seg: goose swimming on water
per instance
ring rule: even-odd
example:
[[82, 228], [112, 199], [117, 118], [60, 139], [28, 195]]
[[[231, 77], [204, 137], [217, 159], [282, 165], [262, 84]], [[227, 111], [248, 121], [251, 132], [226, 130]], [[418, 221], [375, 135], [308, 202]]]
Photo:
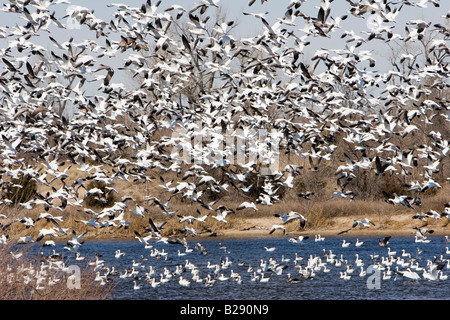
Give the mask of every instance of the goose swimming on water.
[[309, 239], [309, 236], [299, 236], [297, 237], [292, 237], [288, 239], [289, 242], [296, 243], [300, 243], [304, 240]]
[[347, 274], [347, 272], [342, 272], [341, 270], [340, 275], [340, 279], [346, 280], [350, 280], [351, 279], [351, 275]]
[[122, 253], [120, 249], [117, 249], [115, 252], [115, 258], [119, 258], [125, 255], [125, 254], [123, 251]]
[[315, 237], [315, 242], [323, 241], [326, 239], [319, 234], [316, 234]]

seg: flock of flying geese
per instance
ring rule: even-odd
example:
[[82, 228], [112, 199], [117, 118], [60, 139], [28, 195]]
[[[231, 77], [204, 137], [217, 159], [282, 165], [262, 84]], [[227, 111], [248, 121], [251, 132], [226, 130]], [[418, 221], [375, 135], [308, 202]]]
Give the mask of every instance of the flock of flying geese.
[[[383, 0], [347, 1], [347, 14], [335, 17], [332, 11], [332, 0], [325, 0], [309, 15], [303, 7], [305, 0], [291, 0], [283, 16], [270, 23], [266, 13], [250, 13], [253, 0], [244, 14], [262, 25], [262, 32], [256, 36], [238, 39], [231, 35], [236, 21], [209, 22], [212, 12], [220, 7], [218, 0], [202, 0], [189, 9], [175, 4], [163, 10], [161, 3], [148, 0], [139, 7], [115, 3], [108, 6], [116, 10], [110, 21], [100, 19], [88, 8], [71, 4], [60, 18], [52, 8], [69, 3], [63, 0], [12, 0], [3, 6], [1, 15], [18, 15], [24, 23], [0, 27], [0, 40], [8, 45], [1, 48], [0, 83], [0, 159], [2, 166], [1, 230], [4, 242], [11, 225], [21, 223], [29, 231], [44, 222], [36, 237], [22, 236], [18, 243], [41, 242], [50, 247], [57, 236], [68, 235], [67, 249], [76, 253], [82, 244], [83, 235], [64, 227], [64, 210], [70, 207], [78, 208], [81, 216], [75, 221], [91, 228], [133, 228], [127, 214], [149, 220], [148, 228], [134, 231], [136, 238], [148, 247], [155, 241], [187, 247], [185, 238], [163, 236], [164, 221], [156, 224], [148, 212], [150, 207], [160, 211], [169, 219], [178, 219], [185, 236], [199, 234], [191, 225], [195, 220], [203, 224], [209, 217], [226, 224], [228, 214], [258, 210], [258, 206], [271, 205], [280, 200], [279, 188], [294, 188], [295, 179], [303, 170], [320, 171], [322, 167], [342, 162], [336, 169], [338, 191], [329, 197], [353, 199], [359, 194], [347, 188], [362, 172], [385, 176], [401, 176], [410, 187], [409, 192], [418, 195], [442, 188], [441, 184], [450, 178], [441, 176], [449, 148], [448, 132], [431, 131], [423, 133], [424, 128], [440, 121], [447, 127], [450, 120], [448, 93], [448, 21], [450, 12], [442, 14], [443, 22], [412, 20], [406, 23], [405, 34], [395, 28], [396, 17], [404, 10], [439, 5], [439, 1]], [[118, 193], [114, 186], [118, 180], [144, 184], [151, 179], [147, 171], [160, 172], [160, 186], [169, 196], [167, 201], [150, 194], [145, 197], [146, 207], [127, 196], [98, 212], [83, 206], [88, 195], [105, 202], [109, 193]], [[434, 35], [421, 54], [401, 54], [392, 61], [394, 70], [379, 72], [371, 50], [362, 50], [371, 43], [422, 43], [428, 32]], [[287, 165], [281, 170], [261, 176], [261, 185], [249, 184], [250, 176], [282, 155], [307, 159], [309, 166]], [[312, 40], [333, 38], [345, 39], [345, 48], [316, 50], [309, 63], [302, 58]], [[7, 197], [22, 186], [16, 182], [24, 178], [33, 180], [43, 192], [36, 192], [30, 200], [18, 203]], [[221, 195], [231, 190], [248, 195], [252, 189], [259, 189], [257, 199], [245, 201], [233, 209], [219, 204]], [[52, 32], [70, 29], [63, 22], [69, 20], [93, 36], [78, 42], [72, 37], [59, 42]], [[268, 232], [286, 232], [286, 225], [296, 220], [303, 229], [308, 219], [298, 212], [275, 213], [281, 221]], [[169, 202], [176, 198], [198, 206], [208, 212], [183, 217], [171, 209]], [[225, 133], [234, 139], [245, 139], [247, 151], [258, 156], [244, 163], [232, 162], [240, 147], [223, 141]], [[420, 197], [384, 194], [387, 202], [413, 209], [420, 208]], [[364, 19], [375, 18], [368, 31], [341, 30], [346, 19]], [[449, 219], [450, 205], [442, 204], [440, 211], [415, 212], [413, 219]], [[13, 205], [22, 209], [44, 210], [37, 219], [27, 216], [11, 219], [7, 211]], [[119, 71], [129, 73], [138, 84], [133, 89], [120, 78]], [[367, 228], [374, 224], [371, 220], [355, 221], [346, 233], [356, 227]], [[416, 238], [423, 241], [432, 230], [417, 227]], [[408, 138], [422, 134], [423, 144], [407, 146]], [[338, 152], [337, 137], [342, 137], [351, 152]], [[72, 178], [67, 170], [72, 167], [77, 168], [81, 177]], [[299, 193], [299, 200], [312, 199], [314, 192]], [[254, 139], [262, 130], [273, 133], [265, 139]], [[88, 181], [100, 182], [105, 188], [88, 188]], [[174, 172], [177, 179], [165, 181], [164, 174]], [[220, 179], [209, 174], [216, 168], [222, 174]], [[216, 195], [219, 200], [208, 202], [206, 194]], [[276, 136], [279, 150], [269, 148]], [[181, 163], [187, 156], [194, 160], [188, 165]], [[95, 87], [96, 94], [87, 93]], [[164, 132], [177, 133], [167, 137]]]

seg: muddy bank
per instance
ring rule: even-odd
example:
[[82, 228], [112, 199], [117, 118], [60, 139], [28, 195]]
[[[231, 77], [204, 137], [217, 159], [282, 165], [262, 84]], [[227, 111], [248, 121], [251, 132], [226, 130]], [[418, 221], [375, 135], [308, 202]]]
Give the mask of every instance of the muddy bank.
[[[424, 222], [412, 219], [410, 215], [405, 214], [403, 215], [393, 215], [386, 217], [365, 216], [376, 224], [367, 228], [359, 227], [352, 227], [354, 217], [340, 217], [330, 218], [324, 226], [299, 228], [298, 222], [292, 222], [286, 225], [286, 232], [283, 234], [282, 230], [277, 230], [271, 234], [269, 232], [274, 224], [280, 224], [280, 219], [272, 217], [258, 217], [244, 218], [240, 217], [234, 220], [231, 227], [224, 224], [222, 228], [217, 228], [213, 230], [201, 232], [196, 236], [188, 236], [181, 234], [166, 234], [163, 236], [172, 237], [185, 237], [189, 240], [211, 238], [211, 237], [227, 239], [236, 238], [253, 238], [286, 237], [308, 236], [313, 239], [317, 235], [324, 237], [363, 237], [406, 236], [414, 237], [416, 231], [414, 227], [424, 227]], [[114, 241], [137, 240], [133, 232], [127, 235], [113, 232], [99, 232], [99, 230], [87, 231], [82, 240], [89, 241]], [[450, 227], [449, 220], [445, 219], [429, 221], [426, 227], [435, 231], [431, 234], [427, 234], [428, 237], [441, 236], [450, 236]], [[61, 236], [53, 239], [55, 242], [60, 241], [67, 241], [68, 237]], [[347, 232], [340, 234], [343, 230], [348, 230]], [[12, 240], [18, 237], [12, 236]], [[361, 220], [366, 217], [360, 217]]]

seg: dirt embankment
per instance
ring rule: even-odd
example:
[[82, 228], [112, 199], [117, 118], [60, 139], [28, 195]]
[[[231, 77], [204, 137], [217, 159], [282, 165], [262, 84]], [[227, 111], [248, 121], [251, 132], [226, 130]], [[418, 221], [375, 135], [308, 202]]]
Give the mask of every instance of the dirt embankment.
[[[318, 235], [330, 237], [335, 236], [345, 237], [362, 236], [409, 236], [414, 237], [415, 231], [414, 227], [420, 227], [424, 226], [424, 222], [412, 219], [411, 214], [401, 214], [383, 218], [366, 216], [360, 219], [368, 218], [376, 225], [365, 228], [363, 227], [356, 227], [352, 228], [353, 221], [356, 217], [332, 217], [325, 227], [299, 229], [298, 227], [291, 227], [287, 226], [285, 236], [298, 236], [300, 235], [313, 237]], [[262, 218], [254, 218], [242, 219], [239, 224], [239, 227], [224, 229], [216, 232], [216, 236], [227, 238], [250, 237], [278, 237], [283, 235], [282, 230], [277, 230], [271, 234], [269, 232], [274, 224], [280, 224], [278, 218], [264, 217]], [[447, 218], [435, 221], [429, 221], [426, 227], [435, 231], [431, 234], [426, 236], [441, 236], [450, 235], [450, 223], [447, 227], [448, 222]], [[350, 229], [350, 230], [339, 235], [340, 232]], [[298, 226], [298, 222], [291, 222]], [[206, 232], [203, 236], [209, 236]]]
[[[313, 239], [317, 234], [326, 237], [362, 237], [407, 236], [414, 237], [416, 231], [413, 227], [425, 227], [434, 231], [432, 234], [427, 234], [426, 237], [439, 236], [450, 236], [450, 223], [447, 227], [449, 220], [445, 219], [433, 221], [429, 221], [426, 226], [424, 222], [412, 219], [411, 215], [404, 214], [381, 218], [372, 216], [359, 217], [362, 219], [367, 218], [376, 224], [366, 228], [362, 227], [356, 227], [352, 228], [353, 221], [356, 217], [338, 217], [330, 218], [326, 226], [322, 227], [312, 228], [307, 227], [303, 229], [299, 228], [298, 222], [292, 222], [286, 226], [286, 232], [283, 234], [282, 230], [277, 230], [271, 234], [269, 233], [273, 225], [280, 224], [279, 219], [274, 217], [261, 217], [239, 218], [235, 219], [232, 227], [216, 228], [213, 232], [200, 232], [197, 237], [187, 236], [188, 239], [217, 237], [225, 239], [236, 238], [254, 238], [287, 237], [308, 236]], [[112, 234], [97, 234], [89, 233], [84, 237], [88, 240], [133, 240], [135, 235]], [[341, 234], [338, 233], [349, 230]], [[183, 235], [174, 235], [179, 237]]]

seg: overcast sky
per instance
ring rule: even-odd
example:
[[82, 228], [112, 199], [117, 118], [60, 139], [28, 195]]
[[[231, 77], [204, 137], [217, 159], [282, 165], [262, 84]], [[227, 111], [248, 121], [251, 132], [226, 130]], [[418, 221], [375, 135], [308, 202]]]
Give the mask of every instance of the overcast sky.
[[[277, 19], [283, 17], [287, 7], [291, 0], [268, 0], [263, 4], [258, 0], [249, 8], [247, 0], [221, 0], [218, 5], [226, 12], [227, 20], [234, 20], [238, 23], [232, 34], [235, 38], [245, 38], [255, 36], [263, 32], [263, 25], [259, 18], [248, 15], [244, 15], [243, 12], [266, 13], [266, 20], [271, 24], [275, 23]], [[346, 30], [353, 30], [357, 35], [363, 30], [369, 30], [368, 19], [357, 18], [346, 12], [349, 7], [347, 2], [343, 0], [335, 0], [331, 5], [331, 11], [330, 18], [336, 18], [344, 15], [348, 15], [347, 19], [341, 22], [341, 28], [332, 34], [331, 38], [318, 37], [314, 38], [308, 37], [311, 43], [305, 50], [302, 58], [306, 63], [318, 49], [342, 49], [347, 45], [351, 45], [355, 43], [347, 43], [339, 37]], [[426, 8], [404, 6], [394, 23], [389, 24], [395, 26], [395, 31], [404, 35], [405, 23], [410, 20], [419, 19], [434, 23], [445, 20], [441, 17], [450, 11], [450, 0], [442, 0], [439, 8], [435, 8], [432, 4], [428, 4]], [[51, 36], [61, 42], [67, 41], [70, 37], [74, 37], [74, 42], [90, 39], [98, 41], [100, 46], [105, 44], [105, 38], [96, 39], [94, 33], [85, 26], [79, 29], [75, 28], [62, 29], [52, 26]], [[113, 18], [113, 14], [117, 8], [112, 6], [107, 6], [112, 1], [98, 0], [78, 0], [70, 3], [94, 10], [94, 16], [108, 22]], [[386, 46], [380, 41], [370, 41], [357, 49], [362, 50], [371, 50], [377, 61], [376, 68], [383, 71], [390, 65], [386, 63], [386, 57], [390, 54]], [[0, 12], [0, 27], [11, 26], [18, 24], [25, 24], [24, 20], [18, 19], [19, 14]], [[191, 9], [198, 0], [180, 0], [172, 1], [162, 0], [158, 13], [175, 4], [181, 5], [187, 10]], [[322, 1], [318, 0], [309, 0], [301, 5], [302, 12], [313, 17], [317, 16], [318, 7]], [[56, 16], [62, 18], [65, 14], [65, 10], [70, 4], [59, 4], [51, 7], [51, 11], [56, 10]], [[53, 46], [44, 32], [38, 40], [40, 45], [53, 50]], [[303, 19], [298, 18], [294, 21], [299, 24], [293, 28], [298, 36], [304, 35], [300, 30], [303, 26]], [[142, 0], [123, 1], [128, 6], [140, 7], [146, 1]], [[5, 48], [7, 44], [6, 39], [0, 39], [0, 48]], [[118, 59], [114, 62], [110, 61], [111, 64], [117, 63], [117, 67], [123, 62]], [[68, 18], [61, 19], [63, 23], [69, 23]], [[0, 0], [1, 6], [10, 1]], [[215, 14], [212, 10], [208, 14]]]
[[[287, 6], [291, 0], [268, 0], [263, 4], [258, 0], [249, 8], [247, 0], [221, 0], [218, 5], [226, 12], [228, 19], [238, 21], [238, 25], [233, 31], [233, 37], [252, 37], [262, 32], [263, 25], [259, 19], [249, 15], [242, 14], [243, 12], [266, 13], [267, 21], [272, 24], [276, 22], [276, 19], [284, 16]], [[442, 20], [441, 16], [450, 11], [450, 0], [440, 1], [440, 7], [436, 8], [429, 3], [426, 8], [412, 8], [404, 6], [395, 24], [397, 31], [403, 33], [405, 22], [414, 19], [420, 19], [434, 23], [438, 20]], [[116, 8], [107, 6], [107, 4], [120, 2], [101, 0], [79, 0], [70, 2], [74, 5], [83, 6], [94, 10], [95, 16], [106, 21], [111, 19]], [[341, 22], [340, 32], [347, 30], [353, 30], [357, 33], [368, 28], [368, 19], [357, 18], [350, 15], [347, 19]], [[339, 48], [346, 44], [338, 37], [334, 35], [331, 39], [317, 38], [307, 50], [313, 53], [318, 47]], [[55, 37], [67, 38], [71, 36], [92, 37], [92, 33], [85, 29], [59, 30], [55, 29]], [[331, 5], [331, 17], [335, 18], [347, 14], [348, 4], [345, 0], [335, 0]], [[178, 0], [174, 1], [162, 0], [160, 5], [159, 12], [174, 4], [178, 4], [189, 10], [199, 0]], [[302, 4], [301, 11], [311, 16], [316, 16], [321, 0], [309, 0]], [[11, 26], [17, 23], [17, 14], [5, 13], [0, 11], [0, 27]], [[59, 4], [51, 7], [58, 12], [56, 16], [61, 17], [66, 13], [62, 11], [71, 5], [68, 4]], [[144, 0], [129, 0], [122, 2], [130, 6], [140, 7]], [[297, 29], [302, 27], [302, 19], [298, 18], [295, 22], [299, 24]], [[1, 0], [2, 6], [10, 1]]]

